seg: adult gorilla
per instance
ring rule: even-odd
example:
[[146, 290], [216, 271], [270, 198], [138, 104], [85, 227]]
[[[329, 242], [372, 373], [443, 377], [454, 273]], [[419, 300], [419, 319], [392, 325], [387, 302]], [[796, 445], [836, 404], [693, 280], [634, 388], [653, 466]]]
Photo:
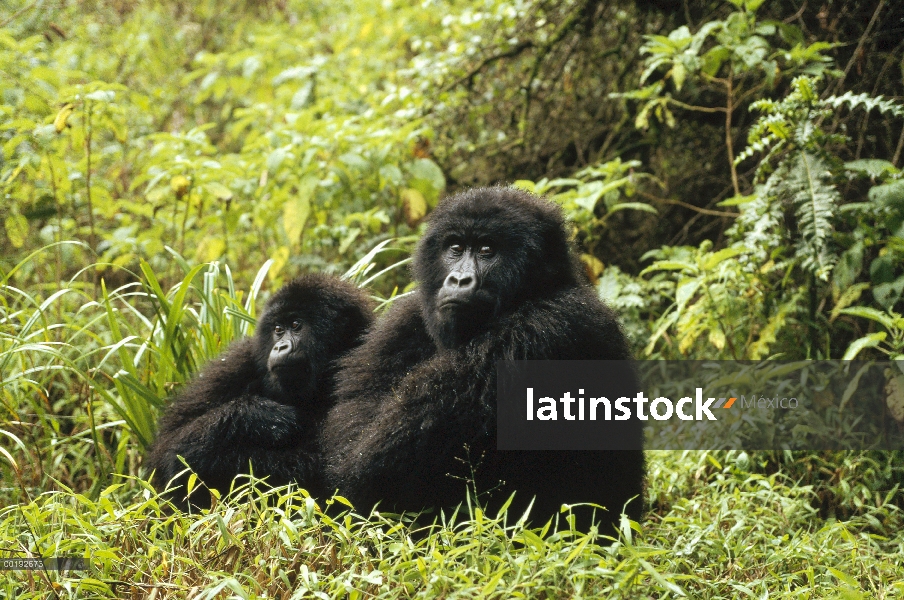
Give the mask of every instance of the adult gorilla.
[[[321, 472], [318, 448], [319, 428], [332, 401], [332, 384], [336, 359], [361, 341], [361, 336], [372, 321], [372, 303], [363, 292], [351, 284], [326, 275], [309, 274], [289, 282], [270, 298], [259, 320], [255, 336], [235, 342], [223, 355], [209, 364], [171, 403], [159, 422], [157, 437], [146, 461], [148, 468], [155, 471], [154, 482], [160, 490], [175, 478], [174, 484], [183, 487], [189, 477], [179, 456], [183, 457], [205, 485], [225, 493], [236, 475], [249, 472], [249, 461], [256, 477], [267, 477], [271, 486], [295, 482], [314, 494], [321, 494]], [[211, 496], [204, 490], [191, 496], [191, 505], [208, 508]], [[171, 495], [175, 504], [185, 510], [184, 487], [180, 493]]]
[[[608, 532], [629, 499], [628, 514], [640, 518], [645, 464], [642, 451], [497, 451], [496, 446], [496, 361], [510, 359], [630, 359], [629, 347], [612, 311], [600, 302], [572, 255], [560, 208], [550, 202], [511, 188], [476, 188], [443, 200], [431, 216], [429, 229], [416, 250], [413, 272], [420, 285], [417, 293], [399, 300], [365, 339], [364, 343], [342, 360], [336, 388], [337, 401], [327, 416], [322, 434], [326, 483], [351, 500], [360, 509], [368, 509], [379, 501], [383, 510], [417, 511], [426, 507], [452, 507], [465, 500], [465, 481], [472, 481], [480, 493], [494, 490], [489, 506], [497, 506], [517, 490], [511, 513], [519, 517], [535, 495], [532, 520], [542, 522], [558, 512], [563, 503], [598, 503], [609, 510], [598, 517]], [[636, 420], [630, 435], [640, 449], [643, 431]], [[582, 528], [589, 524], [588, 514], [578, 514]]]

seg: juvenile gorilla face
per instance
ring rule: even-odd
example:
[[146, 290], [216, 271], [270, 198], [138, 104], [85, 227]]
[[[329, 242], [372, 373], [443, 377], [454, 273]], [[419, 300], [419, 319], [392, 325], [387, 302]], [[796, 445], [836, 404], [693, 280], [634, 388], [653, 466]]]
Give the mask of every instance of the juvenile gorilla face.
[[293, 311], [286, 314], [279, 315], [273, 327], [272, 336], [272, 344], [267, 363], [268, 372], [290, 374], [294, 370], [298, 368], [306, 369], [311, 359], [307, 351], [311, 344], [311, 325], [306, 323], [302, 314]]
[[262, 372], [267, 372], [269, 384], [297, 398], [306, 398], [312, 395], [325, 371], [333, 365], [328, 361], [324, 361], [322, 357], [336, 355], [345, 349], [342, 344], [348, 345], [346, 338], [353, 338], [369, 324], [369, 314], [365, 320], [361, 315], [360, 299], [346, 295], [344, 290], [336, 289], [334, 285], [316, 286], [317, 278], [307, 277], [287, 284], [268, 302], [260, 319], [255, 337], [257, 360]]
[[261, 318], [256, 335], [256, 343], [258, 360], [268, 377], [268, 385], [288, 393], [294, 397], [303, 398], [312, 395], [317, 383], [317, 344], [313, 330], [317, 315], [311, 312], [313, 308], [302, 303], [280, 303], [278, 307], [269, 305]]
[[[429, 230], [417, 249], [414, 267], [415, 276], [421, 282], [422, 312], [432, 338], [442, 348], [453, 348], [465, 343], [502, 312], [527, 298], [551, 292], [562, 284], [573, 284], [572, 266], [569, 261], [568, 244], [562, 232], [561, 215], [554, 207], [523, 192], [505, 187], [470, 191], [444, 200], [433, 213]], [[513, 196], [521, 201], [512, 202]]]

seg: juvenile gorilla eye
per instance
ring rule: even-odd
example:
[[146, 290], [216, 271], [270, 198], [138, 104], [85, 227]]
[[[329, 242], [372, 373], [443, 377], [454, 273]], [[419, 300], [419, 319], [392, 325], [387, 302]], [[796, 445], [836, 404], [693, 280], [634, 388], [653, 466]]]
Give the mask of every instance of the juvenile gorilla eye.
[[484, 256], [490, 256], [495, 253], [495, 251], [493, 247], [489, 245], [482, 245], [482, 246], [479, 251], [479, 255]]
[[280, 325], [276, 325], [274, 328], [274, 333], [276, 333], [278, 335], [283, 333], [284, 332], [284, 328]]
[[454, 253], [458, 254], [462, 253], [464, 249], [462, 245], [463, 244], [455, 243], [451, 245], [449, 249]]
[[302, 324], [300, 320], [296, 319], [294, 320], [293, 320], [291, 324], [291, 328], [294, 330], [298, 330], [301, 326]]

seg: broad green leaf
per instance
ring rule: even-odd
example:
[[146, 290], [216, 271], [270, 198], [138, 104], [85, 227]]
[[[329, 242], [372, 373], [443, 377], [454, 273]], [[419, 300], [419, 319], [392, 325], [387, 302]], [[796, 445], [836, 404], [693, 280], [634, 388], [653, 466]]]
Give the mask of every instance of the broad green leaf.
[[8, 239], [14, 248], [21, 248], [24, 244], [29, 232], [29, 226], [26, 217], [20, 214], [13, 214], [5, 218], [5, 227]]
[[899, 180], [888, 183], [871, 187], [869, 191], [869, 197], [870, 201], [879, 204], [883, 204], [895, 206], [900, 206], [904, 205], [904, 180]]
[[849, 575], [837, 569], [830, 567], [826, 568], [837, 578], [842, 582], [859, 590], [860, 584], [856, 579]]
[[764, 0], [746, 0], [744, 4], [747, 10], [751, 12], [754, 12], [763, 4]]
[[442, 191], [446, 185], [445, 177], [437, 164], [428, 158], [421, 158], [413, 161], [406, 166], [413, 179], [419, 179], [428, 181], [433, 189], [438, 193]]
[[361, 228], [356, 227], [350, 229], [348, 234], [341, 242], [338, 250], [340, 254], [344, 254], [361, 233]]
[[894, 328], [894, 319], [889, 315], [876, 309], [868, 307], [851, 307], [839, 311], [840, 313], [864, 318], [872, 320], [881, 324], [887, 329], [890, 330]]
[[724, 349], [726, 342], [726, 336], [721, 327], [715, 327], [710, 330], [709, 337], [709, 341], [716, 349], [720, 351]]
[[842, 312], [845, 309], [858, 300], [864, 291], [870, 287], [868, 283], [860, 283], [844, 288], [846, 290], [841, 294], [832, 310], [830, 318], [830, 322], [833, 322]]
[[898, 169], [889, 161], [878, 159], [861, 159], [848, 162], [844, 164], [845, 170], [863, 173], [872, 178], [877, 178], [887, 173], [897, 173]]
[[608, 209], [608, 213], [613, 213], [622, 210], [630, 209], [631, 210], [637, 210], [658, 215], [658, 211], [652, 206], [648, 204], [640, 202], [623, 202], [614, 205]]
[[888, 310], [893, 309], [904, 293], [904, 276], [900, 276], [895, 281], [882, 283], [874, 286], [872, 292], [875, 299], [879, 304]]
[[682, 88], [684, 83], [687, 76], [687, 72], [686, 68], [682, 62], [676, 62], [673, 67], [671, 71], [671, 75], [673, 79], [676, 89], [680, 91]]
[[289, 155], [289, 146], [274, 149], [268, 156], [266, 162], [266, 169], [271, 174], [275, 174]]
[[271, 280], [271, 281], [276, 279], [287, 262], [291, 253], [290, 248], [286, 246], [279, 246], [271, 257], [271, 266], [268, 272], [268, 276]]
[[692, 272], [696, 272], [698, 268], [694, 264], [678, 261], [657, 261], [642, 271], [639, 275], [643, 275], [660, 270], [686, 270]]
[[702, 279], [684, 279], [676, 286], [676, 302], [680, 311], [694, 295], [697, 291], [702, 283]]
[[381, 167], [379, 172], [383, 185], [389, 184], [395, 186], [401, 184], [403, 176], [401, 170], [395, 164], [386, 164]]
[[195, 254], [196, 259], [201, 262], [211, 262], [222, 257], [226, 249], [225, 240], [219, 237], [204, 237], [201, 241]]
[[427, 202], [423, 195], [417, 190], [408, 188], [402, 191], [401, 196], [403, 204], [403, 211], [406, 221], [410, 227], [414, 227], [427, 213]]
[[536, 189], [536, 185], [533, 181], [527, 180], [516, 180], [512, 185], [512, 187], [523, 190], [528, 192], [535, 193]]
[[302, 195], [297, 197], [288, 199], [283, 208], [283, 224], [290, 244], [295, 245], [299, 243], [300, 237], [310, 213], [310, 197]]
[[707, 271], [712, 269], [725, 260], [737, 256], [746, 252], [746, 249], [741, 247], [733, 247], [729, 248], [725, 248], [714, 253], [707, 255], [703, 262], [702, 267], [703, 270]]
[[109, 103], [115, 101], [115, 91], [109, 90], [99, 90], [86, 94], [85, 98], [91, 100], [105, 103]]
[[718, 203], [717, 202], [717, 206], [723, 207], [738, 206], [742, 205], [747, 204], [757, 199], [758, 196], [755, 193], [750, 195], [746, 195], [734, 196]]
[[215, 197], [218, 199], [226, 201], [231, 200], [233, 196], [232, 191], [224, 185], [218, 182], [212, 182], [205, 185], [205, 189]]
[[878, 346], [881, 342], [885, 340], [887, 336], [887, 332], [877, 332], [860, 338], [851, 343], [845, 352], [842, 360], [852, 360], [864, 349]]

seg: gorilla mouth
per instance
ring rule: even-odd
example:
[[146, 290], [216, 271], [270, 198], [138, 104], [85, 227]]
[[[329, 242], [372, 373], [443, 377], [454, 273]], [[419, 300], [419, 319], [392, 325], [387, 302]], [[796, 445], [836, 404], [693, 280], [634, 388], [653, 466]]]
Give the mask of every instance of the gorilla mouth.
[[495, 304], [493, 295], [488, 290], [478, 290], [474, 292], [463, 294], [445, 294], [440, 292], [437, 299], [438, 301], [436, 307], [439, 310], [451, 309], [452, 310], [465, 310], [476, 313], [491, 312]]
[[468, 300], [460, 298], [449, 298], [442, 301], [437, 307], [441, 310], [448, 308], [457, 309], [465, 308], [473, 304], [473, 300]]
[[470, 317], [489, 317], [493, 312], [493, 303], [486, 301], [474, 296], [467, 298], [451, 298], [445, 299], [438, 304], [437, 311], [442, 312], [467, 313]]

